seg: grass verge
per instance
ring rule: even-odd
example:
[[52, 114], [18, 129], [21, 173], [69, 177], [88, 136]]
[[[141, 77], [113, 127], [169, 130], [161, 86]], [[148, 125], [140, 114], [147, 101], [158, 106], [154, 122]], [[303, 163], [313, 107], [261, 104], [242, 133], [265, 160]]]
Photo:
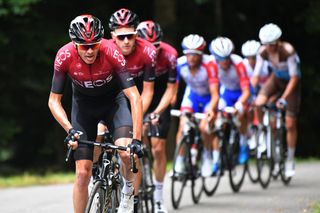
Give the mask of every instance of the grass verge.
[[5, 177], [0, 177], [0, 188], [17, 187], [21, 187], [35, 185], [39, 185], [58, 184], [71, 183], [74, 181], [74, 177], [75, 177], [74, 173], [64, 173], [60, 172], [62, 173], [50, 173], [43, 175], [39, 175], [35, 174], [25, 173], [21, 175], [17, 175]]

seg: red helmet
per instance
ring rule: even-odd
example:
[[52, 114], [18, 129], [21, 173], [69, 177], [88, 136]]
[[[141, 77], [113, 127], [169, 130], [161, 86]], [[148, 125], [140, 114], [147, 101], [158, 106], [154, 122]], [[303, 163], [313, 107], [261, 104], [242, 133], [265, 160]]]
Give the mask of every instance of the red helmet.
[[159, 24], [155, 22], [151, 21], [143, 21], [145, 22], [141, 22], [138, 26], [137, 29], [139, 37], [140, 37], [154, 44], [159, 44], [160, 40], [161, 41], [163, 34], [162, 30]]
[[71, 21], [69, 29], [69, 35], [72, 41], [76, 42], [77, 43], [92, 43], [100, 41], [103, 38], [104, 34], [104, 29], [99, 19], [91, 15], [80, 15], [75, 18], [75, 19]]
[[139, 23], [139, 20], [137, 15], [133, 12], [127, 9], [123, 8], [119, 10], [112, 14], [109, 20], [109, 27], [112, 31], [118, 28], [125, 27], [132, 27], [136, 28]]

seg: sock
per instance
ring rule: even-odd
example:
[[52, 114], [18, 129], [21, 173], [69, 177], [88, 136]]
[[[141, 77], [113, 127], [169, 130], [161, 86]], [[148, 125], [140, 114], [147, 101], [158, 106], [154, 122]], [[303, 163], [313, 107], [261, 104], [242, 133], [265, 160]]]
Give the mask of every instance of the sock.
[[289, 161], [294, 160], [295, 150], [295, 148], [288, 148], [288, 151], [287, 160], [291, 160]]
[[163, 200], [163, 182], [159, 182], [155, 180], [154, 183], [155, 187], [154, 196], [154, 201], [157, 202], [162, 202]]
[[218, 163], [220, 155], [220, 152], [217, 150], [215, 150], [212, 152], [213, 156], [213, 163]]
[[210, 157], [210, 155], [208, 150], [204, 147], [203, 152], [203, 156], [202, 154], [203, 159], [211, 158]]
[[133, 181], [129, 181], [124, 179], [124, 185], [122, 189], [122, 193], [126, 194], [127, 195], [132, 195], [134, 190], [133, 185]]
[[179, 155], [178, 154], [176, 161], [179, 162], [183, 162], [184, 161], [183, 156]]
[[247, 145], [246, 136], [242, 134], [240, 134], [240, 146]]

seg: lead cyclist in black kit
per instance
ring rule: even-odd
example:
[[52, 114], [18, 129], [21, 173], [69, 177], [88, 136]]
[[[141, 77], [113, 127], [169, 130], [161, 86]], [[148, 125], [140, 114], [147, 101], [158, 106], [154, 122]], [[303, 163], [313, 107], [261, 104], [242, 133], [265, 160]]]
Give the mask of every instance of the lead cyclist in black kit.
[[[61, 48], [58, 52], [55, 60], [53, 80], [48, 104], [52, 114], [68, 134], [65, 141], [71, 146], [74, 151], [73, 156], [75, 161], [76, 171], [76, 178], [74, 184], [73, 195], [74, 213], [83, 213], [85, 209], [88, 196], [88, 184], [91, 176], [93, 153], [93, 147], [83, 144], [79, 144], [70, 138], [79, 138], [81, 132], [81, 139], [88, 140], [96, 140], [97, 124], [102, 118], [106, 118], [108, 127], [114, 138], [116, 145], [126, 146], [131, 143], [139, 157], [142, 157], [143, 153], [140, 146], [141, 140], [142, 118], [142, 102], [138, 91], [134, 83], [126, 69], [126, 62], [123, 56], [114, 43], [103, 40], [104, 30], [99, 19], [90, 15], [82, 15], [77, 17], [71, 22], [69, 30], [69, 35], [72, 41]], [[72, 102], [71, 123], [69, 120], [61, 102], [64, 86], [68, 74], [71, 79], [73, 92], [72, 97]], [[129, 167], [130, 163], [128, 152], [120, 152], [123, 175], [125, 182], [122, 192], [132, 185], [135, 175], [131, 172]], [[132, 195], [123, 193], [120, 206], [118, 213], [125, 212], [126, 206], [122, 203], [133, 205], [133, 202], [127, 202], [131, 199]], [[131, 107], [132, 116], [131, 117], [125, 95], [129, 100]]]

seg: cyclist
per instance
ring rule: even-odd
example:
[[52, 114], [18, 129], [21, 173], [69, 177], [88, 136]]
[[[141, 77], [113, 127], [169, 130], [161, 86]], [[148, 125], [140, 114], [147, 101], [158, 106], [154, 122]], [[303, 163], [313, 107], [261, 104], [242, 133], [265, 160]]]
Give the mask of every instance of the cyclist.
[[[155, 65], [156, 49], [151, 43], [143, 39], [137, 37], [137, 33], [136, 29], [139, 22], [138, 16], [134, 12], [124, 8], [122, 8], [112, 14], [109, 20], [109, 26], [112, 38], [110, 41], [116, 44], [124, 56], [127, 63], [127, 68], [137, 87], [141, 95], [143, 107], [143, 113], [145, 113], [149, 107], [154, 93]], [[102, 135], [105, 131], [106, 127], [103, 120], [98, 124], [98, 135]], [[135, 190], [134, 202], [136, 207], [139, 201], [138, 198], [138, 190]], [[134, 188], [138, 189], [140, 184], [140, 177], [135, 180]], [[141, 176], [141, 171], [137, 163], [138, 171], [139, 169], [138, 176]], [[99, 136], [96, 140], [101, 141], [103, 137]]]
[[246, 130], [245, 113], [248, 102], [250, 95], [250, 85], [248, 76], [246, 68], [241, 57], [233, 53], [234, 47], [233, 42], [229, 38], [225, 37], [218, 37], [212, 41], [209, 47], [210, 52], [215, 58], [217, 65], [217, 74], [219, 79], [220, 87], [220, 92], [219, 109], [222, 109], [227, 106], [233, 106], [237, 109], [238, 117], [240, 124], [240, 151], [238, 160], [241, 165], [246, 162], [248, 158], [248, 152], [246, 138]]
[[260, 73], [259, 74], [259, 78], [256, 79], [259, 81], [255, 82], [256, 78], [252, 77], [253, 75], [253, 71], [255, 67], [256, 63], [256, 57], [258, 53], [261, 46], [260, 42], [255, 40], [248, 40], [242, 45], [241, 52], [244, 57], [243, 62], [246, 66], [248, 75], [250, 78], [250, 82], [255, 92], [256, 93], [266, 81], [270, 75], [270, 71], [266, 60], [263, 61], [262, 69]]
[[272, 71], [272, 73], [270, 77], [260, 90], [256, 100], [256, 105], [260, 106], [264, 104], [268, 101], [269, 97], [275, 94], [279, 94], [279, 98], [276, 103], [277, 107], [282, 108], [287, 105], [285, 122], [287, 131], [288, 154], [285, 165], [285, 172], [286, 176], [291, 177], [295, 174], [294, 165], [294, 157], [297, 138], [297, 116], [299, 111], [300, 99], [300, 80], [301, 76], [300, 69], [300, 60], [293, 46], [289, 42], [279, 41], [282, 34], [281, 28], [275, 24], [271, 23], [263, 26], [259, 32], [259, 37], [262, 45], [257, 56], [257, 60], [253, 75], [256, 81], [262, 69], [263, 61], [267, 60], [268, 64]]
[[[166, 140], [168, 133], [170, 122], [170, 102], [175, 94], [176, 74], [176, 67], [177, 51], [170, 45], [162, 41], [163, 32], [159, 24], [152, 21], [144, 21], [139, 24], [137, 29], [139, 37], [143, 38], [152, 43], [157, 48], [156, 67], [155, 92], [151, 105], [147, 112], [152, 117], [159, 117], [159, 136], [156, 136], [155, 128], [152, 128], [151, 142], [152, 148], [152, 153], [154, 158], [153, 165], [155, 177], [154, 185], [155, 183], [154, 200], [156, 205], [155, 208], [155, 212], [160, 213], [166, 213], [167, 211], [163, 204], [163, 184], [166, 171], [166, 165], [167, 161], [166, 154]], [[147, 140], [147, 137], [143, 138]]]
[[[253, 103], [256, 96], [261, 87], [266, 81], [270, 75], [270, 72], [267, 61], [264, 61], [263, 64], [262, 69], [257, 80], [259, 81], [255, 81], [256, 79], [253, 75], [253, 71], [255, 67], [256, 63], [256, 56], [261, 46], [260, 42], [255, 40], [248, 40], [242, 45], [241, 52], [244, 57], [243, 62], [246, 67], [248, 75], [250, 80], [251, 86], [251, 97], [249, 102], [252, 104]], [[253, 110], [248, 110], [248, 121], [250, 121], [249, 127], [250, 126], [248, 133], [249, 138], [254, 139], [253, 137], [250, 137], [252, 133], [250, 131], [252, 127], [252, 125], [258, 126], [258, 117], [256, 113], [256, 110], [251, 109]], [[248, 140], [248, 144], [250, 149], [254, 149], [256, 146], [256, 144], [254, 140]]]
[[[93, 148], [94, 147], [82, 144], [78, 144], [74, 138], [79, 138], [80, 133], [83, 140], [95, 140], [97, 129], [97, 124], [101, 118], [105, 118], [109, 128], [115, 139], [115, 144], [125, 146], [131, 143], [134, 147], [141, 158], [142, 153], [141, 147], [142, 109], [142, 102], [138, 91], [126, 68], [126, 62], [123, 56], [114, 43], [106, 40], [101, 40], [104, 34], [104, 30], [99, 19], [91, 15], [80, 15], [70, 22], [69, 35], [72, 41], [62, 47], [58, 52], [55, 59], [53, 80], [48, 104], [52, 114], [58, 122], [68, 134], [65, 140], [74, 151], [73, 156], [75, 160], [76, 176], [73, 192], [74, 213], [84, 213], [88, 196], [88, 185], [92, 170]], [[64, 86], [67, 80], [67, 76], [71, 77], [73, 90], [72, 97], [72, 102], [71, 123], [69, 120], [61, 102], [63, 94]], [[122, 160], [123, 176], [125, 180], [123, 191], [127, 191], [135, 176], [130, 170], [129, 152], [120, 152], [120, 156]], [[132, 115], [132, 120], [130, 114], [125, 96], [129, 99], [131, 105]]]
[[[201, 132], [204, 144], [203, 162], [201, 170], [202, 176], [210, 176], [213, 172], [211, 153], [209, 153], [209, 143], [213, 143], [213, 136], [208, 134], [207, 130], [208, 122], [212, 125], [215, 115], [215, 111], [217, 107], [219, 98], [219, 90], [217, 82], [217, 77], [214, 73], [212, 64], [214, 64], [213, 57], [203, 53], [206, 43], [203, 37], [196, 34], [191, 34], [183, 38], [182, 45], [184, 55], [177, 59], [177, 80], [181, 77], [185, 80], [187, 86], [186, 87], [181, 106], [181, 111], [196, 112], [204, 112], [208, 114], [208, 119], [203, 119], [200, 123], [199, 127]], [[174, 168], [176, 172], [183, 172], [183, 165], [184, 160], [182, 156], [178, 156]], [[182, 116], [179, 126], [176, 138], [178, 142], [182, 135], [182, 131], [186, 120]], [[218, 151], [218, 144], [212, 144], [213, 149]]]

